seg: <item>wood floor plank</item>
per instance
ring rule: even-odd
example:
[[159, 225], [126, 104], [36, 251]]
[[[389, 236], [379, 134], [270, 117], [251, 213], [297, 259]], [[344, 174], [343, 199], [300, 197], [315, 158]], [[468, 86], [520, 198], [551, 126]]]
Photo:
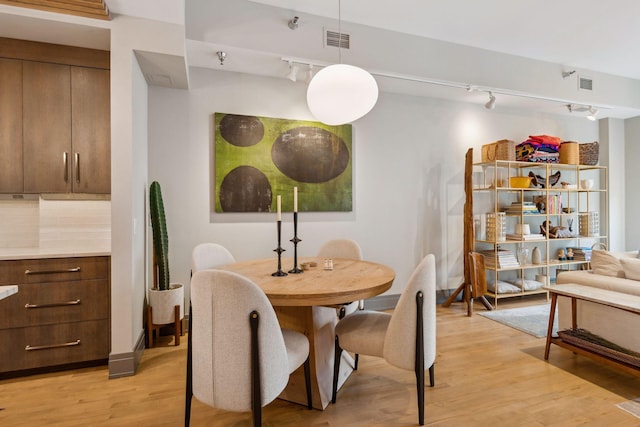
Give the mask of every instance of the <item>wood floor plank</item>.
[[[597, 363], [552, 345], [549, 362], [543, 360], [545, 341], [477, 315], [484, 308], [476, 305], [475, 316], [468, 318], [463, 304], [455, 303], [448, 308], [437, 307], [437, 355], [435, 367], [436, 388], [427, 387], [425, 424], [431, 426], [557, 426], [601, 425], [638, 426], [640, 420], [614, 405], [640, 396], [640, 378]], [[0, 381], [0, 423], [3, 427], [29, 425], [46, 426], [178, 426], [183, 424], [186, 350], [186, 338], [179, 347], [172, 346], [171, 337], [162, 337], [161, 346], [146, 350], [136, 376], [110, 380], [105, 366]], [[324, 411], [308, 410], [303, 406], [277, 400], [263, 410], [264, 426], [417, 426], [415, 379], [414, 373], [395, 368], [376, 358], [361, 356], [359, 367], [339, 392], [337, 403]], [[192, 426], [251, 426], [251, 414], [220, 411], [193, 400]], [[544, 298], [501, 302], [501, 309], [544, 302]]]

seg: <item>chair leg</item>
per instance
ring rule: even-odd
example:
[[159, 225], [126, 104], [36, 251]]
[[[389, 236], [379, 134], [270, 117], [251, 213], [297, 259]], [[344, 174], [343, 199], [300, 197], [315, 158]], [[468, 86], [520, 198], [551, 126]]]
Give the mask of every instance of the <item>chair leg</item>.
[[193, 318], [191, 306], [190, 304], [189, 313], [189, 325], [188, 338], [186, 380], [186, 390], [185, 409], [185, 413], [184, 426], [187, 427], [190, 425], [190, 419], [192, 399], [193, 395], [192, 372], [192, 320]]
[[435, 383], [434, 376], [434, 364], [432, 364], [429, 368], [429, 375], [430, 383], [430, 387], [434, 387]]
[[252, 367], [251, 371], [252, 381], [252, 405], [253, 423], [254, 427], [261, 426], [261, 417], [262, 401], [261, 397], [259, 351], [258, 331], [259, 317], [258, 312], [254, 310], [250, 314], [249, 318], [251, 331], [251, 363]]
[[305, 377], [306, 389], [308, 408], [310, 411], [312, 408], [312, 400], [311, 389], [310, 366], [310, 360], [308, 356], [306, 360], [304, 363], [304, 373]]
[[333, 385], [332, 390], [332, 403], [336, 404], [337, 391], [338, 381], [342, 350], [339, 345], [339, 339], [337, 335], [335, 338], [334, 361]]
[[417, 388], [418, 413], [419, 417], [419, 425], [424, 425], [424, 389], [425, 385], [424, 364], [424, 350], [423, 305], [423, 294], [420, 290], [416, 295], [417, 314], [416, 323], [415, 356], [415, 369]]
[[180, 343], [180, 338], [181, 334], [180, 327], [180, 307], [181, 306], [178, 305], [174, 306], [174, 345], [179, 347]]

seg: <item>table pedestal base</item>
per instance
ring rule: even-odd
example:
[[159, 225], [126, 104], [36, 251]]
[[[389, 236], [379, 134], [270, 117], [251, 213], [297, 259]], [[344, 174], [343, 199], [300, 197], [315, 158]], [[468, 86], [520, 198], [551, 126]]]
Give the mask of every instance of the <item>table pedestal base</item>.
[[[310, 307], [306, 306], [280, 306], [274, 307], [282, 328], [290, 329], [303, 333], [308, 337], [310, 345], [310, 356], [312, 403], [314, 408], [322, 410], [331, 402], [335, 333], [335, 326], [338, 320], [336, 310], [332, 308], [317, 306]], [[303, 368], [301, 367], [290, 376], [289, 384], [278, 398], [302, 404], [307, 405]], [[338, 385], [339, 389], [353, 371], [354, 360], [347, 352], [343, 352]]]

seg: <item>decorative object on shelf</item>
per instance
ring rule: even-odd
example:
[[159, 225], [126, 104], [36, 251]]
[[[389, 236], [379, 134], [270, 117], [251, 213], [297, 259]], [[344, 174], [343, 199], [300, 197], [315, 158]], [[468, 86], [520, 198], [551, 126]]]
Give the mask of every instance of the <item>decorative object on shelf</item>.
[[553, 226], [549, 221], [544, 221], [540, 227], [541, 233], [545, 235], [549, 238], [569, 238], [574, 237], [570, 231], [566, 227], [562, 226]]
[[581, 180], [580, 181], [580, 188], [583, 189], [587, 190], [592, 189], [594, 184], [594, 180], [592, 179], [583, 179]]
[[532, 178], [529, 176], [523, 177], [525, 176], [516, 176], [514, 177], [510, 177], [509, 179], [509, 183], [511, 188], [529, 188], [532, 181]]
[[149, 303], [147, 307], [147, 323], [149, 347], [153, 346], [153, 335], [162, 325], [174, 324], [174, 345], [180, 345], [180, 337], [183, 333], [181, 320], [184, 316], [184, 287], [180, 284], [170, 282], [168, 251], [168, 235], [166, 225], [166, 219], [160, 184], [156, 180], [150, 185], [149, 197], [153, 244], [153, 280], [154, 289], [149, 289]]
[[560, 248], [562, 249], [558, 249], [557, 253], [557, 257], [559, 261], [565, 261], [566, 259], [566, 257], [564, 249]]
[[483, 145], [481, 154], [482, 158], [482, 162], [489, 162], [499, 160], [512, 161], [516, 161], [515, 150], [515, 142], [507, 139], [503, 139], [492, 143]]
[[529, 264], [530, 260], [529, 255], [530, 257], [530, 250], [521, 244], [518, 249], [517, 254], [518, 263], [522, 266]]
[[532, 251], [532, 264], [541, 264], [542, 260], [541, 259], [541, 254], [539, 248], [536, 246], [535, 246]]
[[[568, 230], [571, 232], [573, 232], [573, 231], [572, 227], [573, 223], [574, 220], [571, 218], [570, 217], [567, 221], [568, 226]], [[563, 210], [564, 212], [564, 209]]]
[[566, 254], [567, 260], [573, 260], [574, 258], [574, 253], [572, 249], [570, 248], [569, 247], [566, 251]]
[[486, 222], [487, 238], [488, 241], [499, 242], [504, 242], [506, 239], [506, 217], [504, 212], [494, 212], [492, 213], [488, 213]]
[[599, 144], [597, 140], [593, 142], [579, 144], [579, 152], [580, 164], [585, 165], [590, 165], [592, 166], [597, 165], [599, 158]]
[[286, 272], [282, 271], [281, 256], [282, 252], [287, 251], [281, 247], [281, 195], [277, 195], [277, 248], [273, 250], [277, 253], [278, 260], [277, 265], [277, 271], [271, 274], [274, 276], [281, 277], [289, 275]]
[[561, 172], [559, 171], [555, 172], [554, 174], [550, 175], [548, 180], [541, 176], [536, 174], [531, 170], [528, 175], [531, 179], [532, 184], [535, 186], [539, 186], [542, 188], [549, 188], [554, 186], [559, 180], [561, 176]]
[[299, 239], [297, 234], [298, 216], [298, 188], [294, 187], [293, 217], [294, 225], [294, 237], [290, 240], [294, 245], [294, 267], [288, 271], [289, 273], [298, 274], [303, 272], [303, 269], [298, 268], [297, 259], [297, 246], [301, 239]]
[[582, 212], [577, 215], [579, 215], [579, 231], [580, 235], [590, 237], [596, 237], [600, 235], [599, 230], [599, 212]]
[[579, 159], [579, 144], [574, 141], [565, 141], [561, 143], [559, 151], [559, 163], [563, 164], [567, 164], [578, 165], [580, 160]]

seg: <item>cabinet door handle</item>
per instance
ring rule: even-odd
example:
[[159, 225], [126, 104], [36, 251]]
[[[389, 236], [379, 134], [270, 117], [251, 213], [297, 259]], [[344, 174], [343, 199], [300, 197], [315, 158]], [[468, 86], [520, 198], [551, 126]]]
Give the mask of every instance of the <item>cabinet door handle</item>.
[[48, 345], [36, 346], [26, 345], [25, 348], [26, 351], [31, 351], [48, 349], [57, 348], [63, 347], [76, 346], [80, 344], [80, 340], [78, 338], [78, 340], [70, 342], [65, 343]]
[[38, 271], [28, 270], [30, 269], [25, 270], [25, 275], [49, 274], [66, 273], [71, 273], [80, 272], [82, 268], [78, 267], [74, 267], [74, 268], [55, 270], [42, 270]]
[[78, 152], [76, 152], [75, 155], [75, 172], [76, 182], [80, 183], [80, 157]]
[[29, 303], [25, 304], [25, 308], [28, 309], [40, 308], [57, 307], [75, 305], [79, 305], [81, 302], [80, 298], [76, 300], [63, 302], [59, 303], [39, 304], [31, 304]]
[[67, 152], [63, 152], [63, 156], [64, 176], [64, 181], [67, 182], [68, 182], [68, 176], [69, 172], [68, 163], [68, 154]]

